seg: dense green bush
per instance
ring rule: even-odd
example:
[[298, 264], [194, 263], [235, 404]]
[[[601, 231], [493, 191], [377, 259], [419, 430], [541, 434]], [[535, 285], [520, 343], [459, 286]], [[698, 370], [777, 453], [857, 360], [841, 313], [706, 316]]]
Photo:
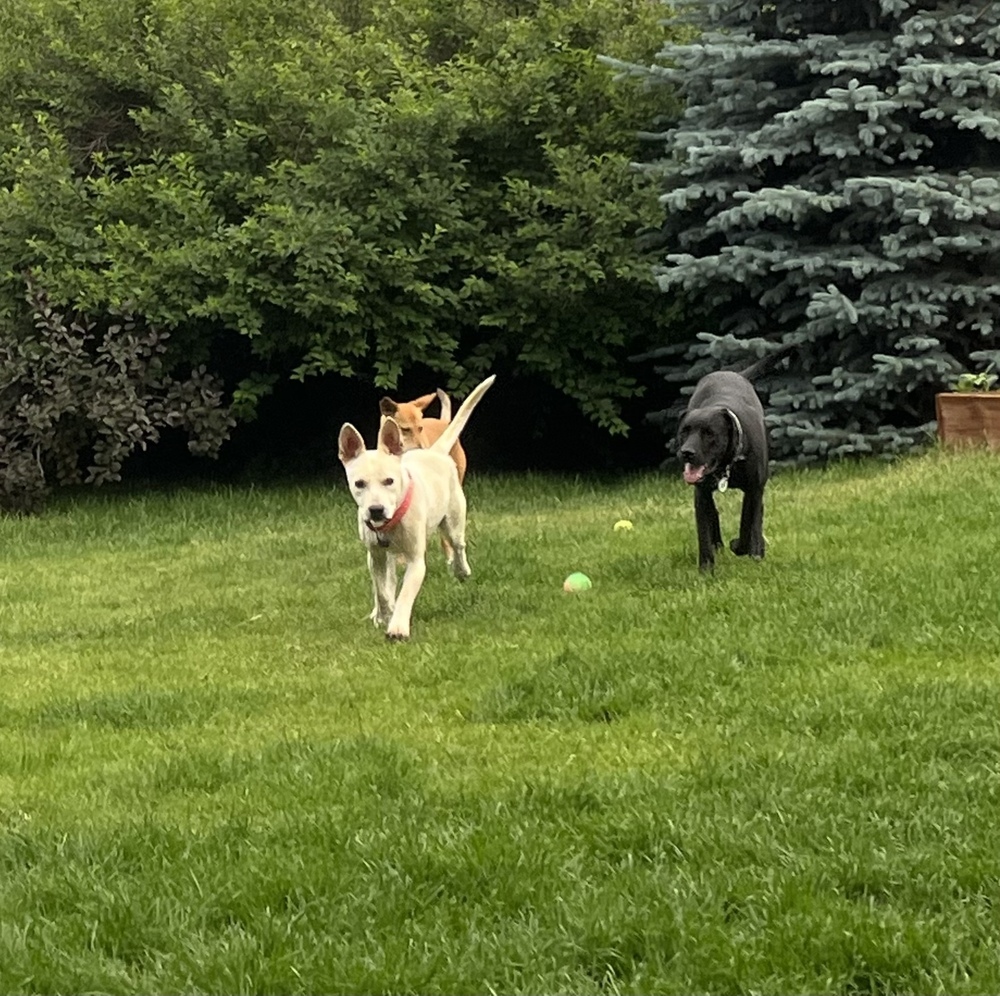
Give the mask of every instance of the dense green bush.
[[283, 6], [256, 0], [7, 0], [7, 41], [0, 41], [0, 321], [12, 321], [22, 309], [21, 271], [27, 270], [53, 300], [96, 316], [131, 306], [142, 319], [172, 332], [170, 358], [221, 366], [244, 379], [234, 394], [235, 410], [246, 415], [276, 376], [337, 372], [392, 388], [403, 371], [420, 364], [458, 391], [497, 367], [543, 376], [607, 429], [622, 430], [619, 403], [637, 391], [623, 358], [651, 341], [663, 341], [670, 314], [633, 249], [630, 236], [655, 201], [629, 166], [636, 129], [652, 115], [653, 103], [638, 87], [616, 83], [597, 55], [651, 56], [663, 37], [657, 6], [642, 0], [469, 0], [309, 1]]
[[50, 483], [101, 483], [120, 479], [123, 460], [135, 450], [156, 442], [164, 428], [180, 428], [188, 434], [192, 453], [215, 456], [234, 424], [218, 381], [201, 366], [182, 378], [172, 376], [163, 364], [169, 333], [140, 323], [127, 313], [104, 322], [58, 312], [37, 289], [30, 287], [26, 298], [34, 321], [0, 339], [0, 509], [30, 513], [41, 509]]

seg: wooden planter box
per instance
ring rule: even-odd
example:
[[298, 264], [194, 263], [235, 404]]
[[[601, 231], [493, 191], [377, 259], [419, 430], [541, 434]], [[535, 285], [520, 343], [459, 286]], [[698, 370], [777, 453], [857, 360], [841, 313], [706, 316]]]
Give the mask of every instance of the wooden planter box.
[[1000, 450], [1000, 392], [979, 392], [957, 393], [940, 393], [936, 395], [936, 409], [939, 440], [944, 446], [954, 448], [973, 445], [985, 445], [992, 450]]

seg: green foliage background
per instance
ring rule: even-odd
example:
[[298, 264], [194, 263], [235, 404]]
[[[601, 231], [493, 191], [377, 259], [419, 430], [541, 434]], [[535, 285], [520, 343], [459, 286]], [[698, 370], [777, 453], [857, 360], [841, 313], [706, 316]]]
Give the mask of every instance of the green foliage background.
[[651, 339], [661, 343], [671, 315], [630, 239], [656, 201], [629, 166], [637, 129], [663, 110], [663, 101], [615, 80], [598, 54], [650, 58], [664, 38], [659, 6], [640, 0], [394, 0], [312, 0], [288, 5], [252, 0], [0, 0], [0, 322], [11, 328], [24, 316], [24, 272], [30, 272], [53, 301], [97, 316], [123, 307], [170, 332], [174, 360], [220, 368], [234, 381], [237, 412], [247, 415], [278, 376], [336, 372], [391, 388], [405, 370], [421, 364], [459, 392], [498, 366], [541, 375], [606, 429], [623, 430], [619, 404], [637, 390], [623, 359]]
[[[712, 369], [745, 366], [779, 341], [794, 348], [786, 369], [763, 381], [776, 457], [796, 463], [872, 453], [889, 457], [927, 444], [934, 427], [934, 395], [969, 367], [1000, 360], [1000, 62], [1000, 4], [969, 0], [770, 0], [687, 0], [677, 6], [697, 36], [662, 48], [653, 63], [620, 68], [665, 90], [670, 105], [682, 91], [687, 107], [678, 124], [647, 136], [660, 153], [646, 167], [662, 184], [664, 213], [657, 230], [646, 233], [647, 243], [660, 247], [659, 284], [669, 294], [684, 294], [690, 323], [699, 340], [677, 350], [672, 342], [654, 354], [668, 380], [693, 382]], [[665, 430], [674, 433], [677, 412], [659, 412]]]

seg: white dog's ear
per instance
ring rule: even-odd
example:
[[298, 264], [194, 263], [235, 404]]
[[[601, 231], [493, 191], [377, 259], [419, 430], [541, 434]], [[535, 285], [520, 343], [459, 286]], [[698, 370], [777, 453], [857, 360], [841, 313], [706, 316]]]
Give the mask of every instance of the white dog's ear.
[[338, 441], [338, 453], [340, 461], [345, 465], [365, 451], [365, 444], [363, 438], [355, 427], [349, 423], [345, 423], [341, 428]]
[[392, 418], [386, 418], [381, 426], [378, 439], [378, 448], [394, 456], [401, 456], [403, 452], [402, 438], [399, 426]]

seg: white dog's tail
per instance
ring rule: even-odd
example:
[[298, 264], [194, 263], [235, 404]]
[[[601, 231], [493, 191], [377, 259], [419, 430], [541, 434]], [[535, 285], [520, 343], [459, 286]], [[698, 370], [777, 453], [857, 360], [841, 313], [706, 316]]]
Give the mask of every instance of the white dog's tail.
[[477, 386], [462, 403], [453, 419], [438, 438], [433, 443], [429, 449], [448, 453], [457, 441], [461, 432], [473, 410], [486, 392], [492, 386], [496, 375], [492, 375]]

